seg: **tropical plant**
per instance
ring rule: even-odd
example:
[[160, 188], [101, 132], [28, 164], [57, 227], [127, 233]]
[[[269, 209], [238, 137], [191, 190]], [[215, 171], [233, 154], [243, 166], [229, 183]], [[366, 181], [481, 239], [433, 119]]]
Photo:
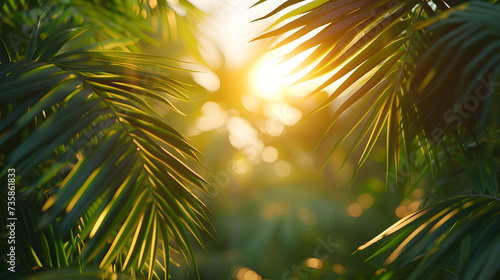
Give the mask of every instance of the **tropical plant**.
[[[367, 138], [356, 172], [364, 162], [384, 129], [387, 135], [387, 181], [390, 187], [402, 179], [408, 182], [417, 181], [427, 172], [431, 173], [436, 183], [431, 193], [444, 195], [438, 184], [449, 177], [466, 176], [470, 186], [464, 190], [457, 187], [442, 200], [433, 194], [428, 200], [429, 206], [403, 219], [360, 249], [368, 247], [382, 239], [387, 241], [374, 253], [373, 258], [391, 251], [377, 277], [381, 279], [429, 279], [438, 277], [468, 279], [494, 279], [500, 275], [499, 267], [494, 264], [500, 252], [498, 221], [499, 207], [498, 192], [498, 114], [494, 108], [499, 106], [500, 65], [499, 46], [500, 30], [500, 5], [494, 1], [439, 1], [383, 0], [375, 1], [317, 0], [300, 5], [300, 1], [287, 1], [258, 20], [263, 20], [290, 8], [256, 39], [275, 37], [282, 38], [272, 49], [295, 43], [294, 49], [283, 57], [283, 62], [311, 48], [311, 54], [292, 73], [312, 67], [297, 83], [327, 75], [328, 79], [309, 95], [314, 95], [341, 78], [346, 78], [311, 114], [327, 107], [341, 95], [348, 95], [327, 124], [325, 134], [331, 129], [341, 114], [360, 103], [364, 106], [333, 148], [332, 152], [352, 134], [356, 134], [349, 155]], [[421, 173], [416, 180], [410, 178], [413, 169]], [[420, 154], [423, 159], [423, 166], [417, 158]], [[405, 165], [407, 172], [400, 170]]]
[[[188, 143], [187, 139], [173, 128], [159, 109], [169, 107], [176, 112], [172, 100], [189, 101], [189, 84], [182, 81], [181, 69], [177, 68], [173, 60], [145, 54], [137, 44], [139, 38], [147, 39], [152, 29], [147, 16], [150, 12], [174, 13], [170, 20], [181, 20], [165, 0], [152, 5], [150, 1], [64, 1], [61, 6], [55, 1], [1, 1], [0, 18], [0, 175], [5, 177], [15, 169], [16, 189], [15, 212], [7, 212], [7, 200], [2, 200], [2, 221], [14, 216], [19, 219], [16, 235], [17, 250], [14, 274], [7, 270], [7, 263], [2, 262], [2, 279], [25, 277], [29, 279], [43, 277], [99, 279], [143, 275], [150, 279], [168, 279], [172, 254], [181, 254], [197, 268], [191, 245], [194, 237], [203, 247], [200, 231], [209, 232], [205, 205], [191, 192], [192, 187], [204, 190], [206, 181], [188, 166], [199, 164], [197, 150]], [[188, 1], [181, 1], [187, 11], [194, 8]], [[5, 180], [1, 182], [2, 194], [9, 190]], [[10, 248], [2, 243], [2, 255]], [[187, 36], [188, 31], [185, 27], [181, 33]], [[66, 268], [52, 273], [54, 268]], [[163, 27], [175, 30], [166, 23]]]

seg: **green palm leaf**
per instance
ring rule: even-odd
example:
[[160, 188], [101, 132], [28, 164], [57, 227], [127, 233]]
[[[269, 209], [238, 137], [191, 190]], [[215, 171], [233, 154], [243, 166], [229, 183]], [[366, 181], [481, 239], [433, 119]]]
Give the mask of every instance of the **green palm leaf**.
[[[471, 187], [469, 192], [488, 196], [457, 196], [423, 209], [403, 219], [363, 246], [358, 250], [363, 250], [382, 240], [385, 241], [369, 259], [385, 258], [384, 270], [376, 279], [433, 279], [437, 278], [496, 279], [500, 273], [493, 263], [500, 251], [498, 220], [499, 213], [497, 168], [495, 149], [498, 115], [492, 108], [498, 107], [498, 87], [500, 83], [499, 32], [500, 6], [494, 1], [473, 1], [463, 4], [459, 1], [436, 1], [433, 7], [428, 1], [313, 1], [301, 6], [297, 4], [302, 1], [288, 1], [261, 19], [271, 16], [288, 7], [293, 7], [289, 12], [279, 18], [259, 39], [291, 34], [281, 40], [273, 48], [295, 43], [297, 47], [283, 57], [285, 61], [309, 49], [314, 51], [292, 73], [312, 67], [297, 83], [326, 75], [328, 79], [309, 95], [315, 94], [341, 78], [346, 77], [343, 83], [311, 113], [316, 112], [327, 107], [341, 95], [347, 93], [348, 97], [333, 115], [325, 134], [332, 128], [339, 116], [360, 101], [366, 104], [334, 146], [332, 153], [359, 126], [359, 131], [349, 151], [348, 156], [358, 147], [364, 138], [368, 139], [356, 170], [362, 165], [383, 130], [387, 131], [387, 172], [388, 184], [393, 174], [399, 175], [398, 167], [401, 161], [409, 165], [409, 153], [419, 149], [428, 164], [423, 170], [430, 170], [435, 177], [443, 159], [447, 157], [463, 166]], [[307, 39], [301, 38], [318, 28], [323, 28]], [[457, 106], [468, 111], [459, 113], [455, 111]]]
[[[109, 39], [130, 38], [138, 37], [151, 44], [158, 45], [157, 40], [150, 35], [154, 32], [160, 33], [165, 42], [181, 44], [196, 58], [202, 61], [196, 38], [198, 31], [196, 25], [204, 15], [198, 8], [186, 0], [182, 0], [177, 2], [164, 0], [152, 1], [133, 0], [119, 1], [93, 1], [86, 0], [64, 1], [45, 1], [40, 0], [26, 1], [13, 0], [1, 5], [0, 14], [1, 37], [6, 41], [12, 42], [15, 48], [24, 48], [23, 43], [29, 39], [25, 36], [27, 32], [26, 27], [35, 25], [41, 14], [46, 14], [46, 18], [50, 18], [50, 22], [45, 19], [42, 31], [50, 33], [59, 32], [62, 26], [68, 26], [77, 27], [85, 25], [95, 25], [99, 27], [90, 31], [95, 42]], [[140, 50], [139, 45], [131, 46], [133, 50]], [[52, 46], [55, 42], [46, 42], [48, 46]], [[86, 43], [92, 43], [91, 39]]]
[[[318, 28], [322, 28], [320, 32], [306, 40], [285, 56], [285, 60], [314, 47], [314, 50], [307, 59], [294, 70], [299, 71], [311, 65], [315, 65], [299, 82], [330, 74], [329, 79], [309, 94], [312, 95], [322, 90], [330, 84], [354, 71], [345, 82], [316, 109], [313, 113], [330, 105], [334, 100], [351, 86], [358, 84], [366, 79], [370, 79], [342, 108], [332, 119], [325, 133], [332, 127], [340, 114], [349, 107], [363, 99], [371, 97], [376, 105], [371, 113], [357, 116], [353, 123], [355, 128], [361, 124], [363, 119], [373, 119], [361, 135], [365, 135], [371, 128], [371, 136], [360, 161], [361, 165], [381, 133], [381, 128], [387, 126], [388, 134], [388, 159], [393, 162], [397, 172], [400, 147], [399, 137], [391, 137], [400, 133], [399, 106], [403, 88], [402, 84], [407, 78], [407, 73], [401, 69], [412, 68], [413, 62], [407, 55], [412, 47], [411, 42], [413, 36], [404, 31], [415, 23], [423, 16], [428, 16], [423, 11], [423, 4], [417, 9], [413, 9], [421, 1], [374, 1], [312, 1], [318, 4], [301, 13], [298, 17], [257, 38], [261, 39], [271, 36], [276, 36], [300, 28], [275, 46], [279, 47], [290, 43]], [[351, 151], [361, 143], [362, 137], [356, 140]], [[392, 163], [387, 169], [392, 169]], [[291, 11], [291, 15], [297, 14]], [[350, 134], [352, 130], [345, 133]]]
[[385, 279], [390, 276], [395, 278], [402, 277], [406, 279], [433, 279], [442, 270], [452, 271], [463, 279], [496, 279], [500, 273], [497, 266], [493, 264], [500, 251], [499, 219], [500, 201], [496, 198], [484, 196], [458, 196], [435, 204], [407, 216], [358, 249], [360, 251], [384, 241], [369, 259], [384, 256], [386, 271], [378, 276], [377, 279]]
[[[494, 134], [498, 115], [490, 109], [498, 103], [498, 87], [500, 80], [500, 62], [498, 37], [500, 39], [500, 29], [497, 24], [499, 19], [500, 6], [478, 1], [467, 3], [445, 12], [436, 17], [421, 23], [414, 27], [418, 29], [424, 28], [432, 34], [432, 42], [418, 63], [410, 87], [409, 101], [413, 106], [406, 106], [410, 118], [419, 115], [411, 125], [424, 131], [428, 139], [435, 143], [454, 140], [459, 144], [473, 142], [477, 143], [484, 134], [485, 128]], [[462, 136], [454, 139], [456, 134]], [[450, 139], [445, 138], [445, 134], [449, 136]]]
[[[260, 19], [264, 19], [280, 12], [287, 7], [294, 8], [273, 23], [267, 32], [255, 39], [263, 39], [291, 33], [275, 45], [273, 49], [290, 44], [298, 45], [284, 57], [283, 62], [307, 50], [314, 50], [291, 74], [309, 67], [313, 68], [296, 83], [324, 76], [330, 77], [308, 95], [314, 95], [344, 76], [348, 78], [326, 99], [311, 114], [328, 106], [341, 95], [347, 93], [349, 97], [335, 114], [325, 130], [325, 134], [333, 127], [339, 115], [358, 103], [366, 102], [365, 111], [354, 117], [352, 129], [345, 132], [332, 151], [361, 124], [361, 133], [352, 146], [350, 155], [367, 134], [372, 131], [358, 165], [362, 164], [384, 128], [387, 130], [387, 171], [398, 175], [398, 167], [401, 160], [408, 162], [408, 154], [415, 149], [426, 151], [427, 162], [442, 158], [435, 149], [429, 149], [427, 139], [432, 139], [428, 128], [435, 128], [435, 122], [443, 119], [443, 108], [455, 102], [461, 102], [478, 84], [476, 77], [493, 73], [493, 82], [498, 78], [492, 69], [497, 65], [496, 37], [499, 6], [477, 0], [449, 10], [463, 1], [446, 1], [432, 6], [426, 1], [344, 1], [340, 0], [324, 1], [317, 0], [303, 5], [296, 4], [302, 1], [288, 1]], [[463, 46], [478, 50], [478, 45], [489, 42], [488, 47], [467, 67], [460, 84], [450, 83], [459, 88], [465, 88], [466, 92], [454, 98], [443, 98], [443, 87], [456, 77], [449, 69], [458, 69], [469, 62], [457, 56], [466, 55], [467, 51]], [[447, 61], [454, 55], [453, 48], [459, 50], [453, 61], [462, 64], [449, 67]], [[490, 111], [482, 112], [483, 119], [494, 119]], [[462, 143], [453, 137], [446, 143], [453, 146]], [[477, 68], [487, 59], [494, 59], [484, 68]], [[301, 39], [317, 29], [321, 31], [305, 39]], [[484, 29], [473, 37], [466, 34]], [[487, 17], [481, 17], [488, 8]], [[450, 28], [456, 28], [456, 32], [450, 32]], [[425, 74], [436, 74], [435, 78]], [[463, 33], [468, 27], [469, 33]], [[438, 40], [443, 43], [433, 43]]]
[[[38, 231], [41, 236], [26, 238], [32, 249], [27, 253], [43, 267], [63, 267], [71, 264], [88, 263], [106, 270], [112, 265], [118, 270], [146, 275], [149, 279], [158, 278], [157, 269], [164, 269], [162, 275], [168, 278], [169, 251], [178, 246], [183, 255], [196, 266], [190, 239], [192, 235], [203, 247], [200, 231], [207, 232], [208, 220], [205, 205], [190, 191], [193, 187], [203, 189], [206, 181], [179, 158], [190, 158], [198, 164], [197, 152], [178, 131], [172, 128], [157, 110], [158, 106], [173, 107], [170, 98], [188, 100], [185, 84], [171, 77], [148, 70], [147, 66], [158, 65], [172, 72], [176, 69], [155, 56], [112, 50], [130, 44], [135, 40], [114, 40], [66, 52], [53, 48], [65, 46], [54, 41], [68, 42], [89, 28], [83, 27], [48, 35], [44, 41], [36, 43], [37, 34], [29, 45], [30, 55], [24, 60], [0, 64], [0, 100], [2, 100], [0, 128], [1, 153], [5, 160], [0, 173], [5, 174], [7, 168], [14, 167], [18, 170], [17, 176], [34, 185], [23, 187], [20, 191], [22, 197], [43, 201], [34, 210], [45, 212], [28, 214], [37, 222], [23, 232]], [[58, 241], [52, 245], [46, 239]], [[40, 26], [34, 32], [39, 33]]]

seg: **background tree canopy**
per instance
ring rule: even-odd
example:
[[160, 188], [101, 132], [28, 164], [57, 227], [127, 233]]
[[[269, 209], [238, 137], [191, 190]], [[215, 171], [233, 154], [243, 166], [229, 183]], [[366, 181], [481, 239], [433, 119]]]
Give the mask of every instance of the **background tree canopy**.
[[[500, 5], [494, 1], [317, 0], [307, 1], [173, 1], [169, 0], [77, 1], [0, 1], [0, 166], [2, 201], [0, 213], [5, 226], [1, 241], [3, 279], [328, 279], [497, 279], [500, 275], [497, 259], [500, 253], [498, 112], [500, 85]], [[15, 260], [8, 256], [15, 235]], [[15, 227], [7, 227], [15, 216]]]

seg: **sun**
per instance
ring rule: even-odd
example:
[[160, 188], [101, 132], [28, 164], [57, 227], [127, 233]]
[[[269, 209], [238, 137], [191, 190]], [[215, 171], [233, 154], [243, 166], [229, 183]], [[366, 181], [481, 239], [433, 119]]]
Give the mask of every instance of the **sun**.
[[255, 68], [252, 79], [252, 83], [254, 87], [255, 94], [265, 99], [272, 100], [279, 100], [283, 98], [283, 93], [285, 85], [285, 78], [288, 72], [282, 65], [279, 65], [279, 59], [261, 59]]
[[305, 69], [294, 74], [290, 74], [299, 64], [307, 58], [309, 51], [298, 55], [284, 62], [282, 62], [280, 58], [276, 56], [267, 56], [265, 55], [260, 59], [256, 63], [250, 77], [254, 93], [260, 97], [267, 100], [282, 100], [285, 98], [285, 94], [291, 85], [307, 72], [310, 68]]

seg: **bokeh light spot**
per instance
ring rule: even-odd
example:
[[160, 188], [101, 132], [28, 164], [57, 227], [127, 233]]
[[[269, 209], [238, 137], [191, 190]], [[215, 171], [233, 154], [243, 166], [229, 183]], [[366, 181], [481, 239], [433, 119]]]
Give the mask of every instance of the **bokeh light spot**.
[[414, 190], [411, 194], [413, 198], [421, 198], [424, 194], [424, 189], [422, 188], [418, 188]]
[[210, 131], [214, 129], [218, 128], [224, 125], [228, 119], [228, 115], [226, 111], [222, 110], [219, 104], [209, 101], [202, 105], [201, 110], [203, 115], [198, 118], [195, 123], [198, 130], [203, 131]]
[[411, 200], [407, 198], [406, 198], [402, 200], [401, 205], [405, 206], [406, 207], [410, 205], [412, 201], [413, 200]]
[[302, 117], [302, 112], [296, 108], [292, 107], [288, 103], [284, 102], [279, 102], [281, 103], [267, 104], [264, 109], [264, 114], [268, 117], [276, 120], [283, 124], [288, 126], [292, 126], [296, 124]]
[[363, 194], [362, 194], [358, 197], [357, 201], [363, 209], [367, 209], [371, 207], [372, 207], [373, 203], [374, 203], [374, 199], [372, 195], [365, 193]]
[[226, 123], [226, 127], [229, 133], [229, 141], [232, 146], [244, 152], [250, 161], [254, 164], [260, 162], [262, 150], [265, 148], [265, 144], [259, 139], [258, 135], [258, 131], [253, 127], [249, 121], [243, 118], [235, 116], [231, 116]]
[[311, 226], [316, 224], [317, 222], [317, 215], [312, 212], [306, 208], [302, 207], [297, 210], [297, 217], [298, 219], [306, 224]]
[[290, 174], [291, 170], [291, 166], [289, 162], [284, 160], [278, 160], [274, 165], [274, 171], [277, 176], [282, 177], [286, 177]]
[[358, 217], [362, 215], [363, 213], [363, 209], [359, 203], [351, 203], [347, 208], [347, 212], [350, 216], [354, 217]]
[[417, 201], [412, 202], [407, 208], [409, 212], [413, 212], [417, 211], [421, 203], [418, 199]]
[[278, 157], [278, 152], [276, 148], [271, 146], [268, 146], [264, 148], [261, 155], [263, 161], [266, 162], [271, 163], [276, 161]]
[[401, 205], [396, 208], [395, 213], [398, 218], [402, 218], [404, 217], [408, 214], [408, 210], [407, 209], [404, 205]]
[[213, 92], [217, 91], [220, 87], [220, 81], [217, 75], [211, 71], [207, 69], [203, 69], [203, 71], [195, 72], [191, 73], [192, 76], [194, 81], [201, 86], [207, 90], [211, 92]]
[[247, 171], [248, 173], [249, 165], [246, 159], [244, 158], [240, 158], [240, 159], [232, 161], [230, 164], [230, 166], [233, 172], [240, 175], [245, 174]]
[[346, 273], [346, 271], [345, 267], [340, 264], [337, 263], [333, 265], [333, 271], [338, 274], [342, 275]]
[[157, 0], [149, 0], [148, 3], [149, 1], [149, 5], [152, 9], [156, 8], [156, 7], [158, 3], [157, 2]]
[[254, 113], [259, 111], [261, 106], [262, 106], [262, 100], [253, 95], [249, 94], [243, 94], [241, 97], [242, 105], [249, 111]]
[[246, 267], [238, 267], [233, 274], [234, 277], [238, 280], [262, 280], [262, 277], [257, 273], [251, 269]]
[[320, 259], [316, 258], [310, 258], [305, 261], [305, 265], [310, 268], [316, 269], [320, 269], [323, 265], [323, 263]]
[[280, 136], [283, 133], [284, 129], [284, 124], [274, 119], [268, 119], [266, 123], [266, 130], [265, 132], [271, 136], [276, 137]]
[[140, 13], [140, 9], [138, 5], [136, 4], [134, 4], [133, 9], [133, 13], [134, 11], [135, 15], [138, 15]]
[[247, 271], [244, 275], [244, 276], [243, 280], [260, 280], [262, 279], [260, 275], [258, 275], [255, 271], [251, 270]]

